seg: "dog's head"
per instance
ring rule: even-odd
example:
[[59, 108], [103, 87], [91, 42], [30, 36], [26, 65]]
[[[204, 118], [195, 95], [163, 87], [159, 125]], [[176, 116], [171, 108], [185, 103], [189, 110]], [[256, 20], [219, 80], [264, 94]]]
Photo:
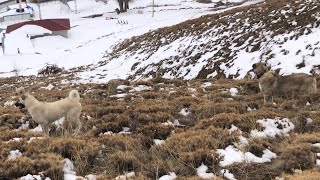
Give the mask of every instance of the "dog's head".
[[256, 75], [256, 76], [258, 79], [271, 69], [270, 66], [269, 66], [265, 63], [263, 63], [259, 62], [261, 63], [256, 63], [252, 65], [253, 71]]
[[21, 99], [24, 100], [25, 100], [26, 96], [26, 93], [24, 88], [22, 87], [18, 88], [16, 88], [16, 91], [15, 89], [17, 95], [20, 96]]
[[22, 87], [18, 88], [16, 88], [15, 91], [16, 91], [16, 95], [19, 96], [19, 100], [16, 101], [15, 106], [19, 108], [19, 109], [23, 109], [25, 106], [25, 100], [27, 96], [26, 95], [25, 89]]

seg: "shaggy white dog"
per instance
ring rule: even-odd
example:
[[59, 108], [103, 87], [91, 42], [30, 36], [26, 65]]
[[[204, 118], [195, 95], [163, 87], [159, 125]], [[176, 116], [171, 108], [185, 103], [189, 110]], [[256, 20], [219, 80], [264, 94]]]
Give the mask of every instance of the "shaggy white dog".
[[70, 123], [71, 127], [75, 129], [74, 134], [78, 134], [80, 132], [81, 124], [79, 119], [82, 108], [79, 102], [80, 98], [79, 94], [77, 90], [71, 90], [67, 98], [54, 102], [40, 102], [34, 97], [28, 93], [26, 93], [24, 87], [19, 87], [21, 88], [16, 88], [16, 92], [20, 97], [23, 103], [28, 111], [31, 115], [33, 120], [40, 124], [46, 133], [48, 134], [50, 125], [55, 121], [63, 117], [67, 118], [66, 119], [67, 123]]

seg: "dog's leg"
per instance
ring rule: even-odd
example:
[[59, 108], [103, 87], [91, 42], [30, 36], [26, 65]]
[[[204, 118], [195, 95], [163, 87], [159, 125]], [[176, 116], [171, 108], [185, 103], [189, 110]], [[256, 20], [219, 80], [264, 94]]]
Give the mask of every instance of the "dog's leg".
[[81, 123], [79, 119], [80, 117], [80, 112], [82, 112], [78, 110], [75, 110], [71, 111], [67, 114], [68, 124], [69, 122], [73, 131], [73, 133], [71, 134], [76, 135], [80, 133], [81, 126]]
[[75, 120], [72, 122], [72, 126], [74, 130], [73, 135], [78, 135], [80, 132], [81, 127], [81, 123], [79, 121]]
[[42, 127], [44, 132], [49, 136], [49, 125], [47, 124], [43, 124]]

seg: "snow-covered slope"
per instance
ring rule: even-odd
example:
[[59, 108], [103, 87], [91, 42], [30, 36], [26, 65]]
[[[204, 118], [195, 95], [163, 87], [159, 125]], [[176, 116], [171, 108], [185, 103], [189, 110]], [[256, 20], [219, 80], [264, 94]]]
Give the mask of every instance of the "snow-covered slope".
[[101, 71], [102, 77], [114, 74], [118, 71], [122, 72], [118, 77], [136, 79], [153, 77], [158, 74], [167, 78], [180, 77], [185, 79], [202, 78], [207, 78], [219, 76], [223, 76], [235, 78], [244, 78], [252, 68], [252, 64], [261, 61], [266, 62], [271, 65], [273, 69], [282, 68], [280, 73], [287, 74], [298, 72], [304, 72], [308, 73], [312, 69], [314, 65], [320, 65], [320, 32], [319, 28], [320, 22], [320, 0], [312, 0], [308, 1], [300, 0], [293, 1], [289, 0], [270, 0], [263, 3], [235, 9], [219, 14], [208, 15], [176, 25], [166, 28], [162, 28], [143, 35], [134, 37], [114, 46], [112, 50], [105, 54], [104, 59], [95, 66], [95, 71]]
[[[8, 35], [5, 42], [10, 42], [5, 44], [6, 50], [3, 55], [0, 50], [0, 76], [5, 77], [16, 75], [18, 70], [19, 75], [36, 75], [38, 71], [48, 63], [56, 64], [60, 67], [64, 67], [68, 69], [91, 64], [95, 64], [101, 60], [106, 52], [111, 52], [111, 47], [122, 42], [126, 39], [136, 36], [142, 35], [156, 29], [177, 24], [187, 20], [196, 18], [206, 14], [221, 12], [221, 10], [217, 10], [217, 3], [212, 3], [206, 4], [198, 3], [192, 0], [155, 1], [155, 14], [152, 18], [152, 9], [150, 6], [152, 1], [136, 0], [130, 4], [130, 10], [126, 13], [118, 15], [113, 10], [118, 7], [116, 1], [110, 1], [106, 4], [92, 0], [77, 1], [77, 13], [75, 13], [75, 5], [73, 1], [68, 2], [69, 6], [57, 1], [41, 3], [41, 14], [42, 18], [70, 18], [72, 28], [68, 33], [69, 38], [65, 38], [58, 36], [52, 36], [33, 39], [27, 39], [27, 34], [40, 35], [44, 33], [37, 31], [34, 33], [28, 30], [15, 31]], [[104, 82], [114, 77], [126, 77], [121, 69], [114, 69], [114, 71], [108, 73], [108, 78], [98, 79]], [[95, 76], [97, 72], [85, 72], [80, 76], [84, 78]], [[30, 3], [35, 11], [35, 19], [39, 19], [39, 10], [37, 5]], [[84, 18], [84, 17], [97, 14], [103, 15], [95, 18]], [[218, 7], [218, 9], [227, 8], [223, 5]], [[37, 28], [22, 27], [28, 29], [35, 29]], [[10, 8], [15, 8], [19, 5], [14, 5]], [[232, 1], [237, 2], [237, 0]]]

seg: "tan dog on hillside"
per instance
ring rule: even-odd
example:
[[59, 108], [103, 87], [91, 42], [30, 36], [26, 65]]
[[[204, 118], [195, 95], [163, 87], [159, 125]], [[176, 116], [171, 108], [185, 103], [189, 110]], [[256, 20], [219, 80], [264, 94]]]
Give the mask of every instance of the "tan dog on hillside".
[[54, 102], [40, 102], [34, 97], [28, 93], [26, 93], [24, 87], [16, 88], [16, 92], [20, 97], [23, 103], [28, 111], [31, 115], [33, 120], [42, 126], [42, 127], [47, 134], [49, 133], [49, 128], [52, 123], [60, 118], [65, 117], [67, 123], [70, 123], [71, 127], [75, 129], [74, 134], [78, 134], [80, 132], [81, 124], [79, 119], [82, 108], [81, 104], [79, 102], [80, 98], [79, 94], [77, 90], [70, 90], [68, 97], [58, 101]]
[[310, 75], [303, 73], [299, 73], [283, 76], [279, 75], [279, 70], [273, 71], [269, 70], [265, 63], [257, 63], [253, 65], [253, 70], [259, 80], [259, 87], [264, 96], [264, 103], [273, 103], [273, 96], [290, 96], [308, 94], [317, 92], [317, 84], [316, 75], [313, 70], [312, 73], [314, 75]]

